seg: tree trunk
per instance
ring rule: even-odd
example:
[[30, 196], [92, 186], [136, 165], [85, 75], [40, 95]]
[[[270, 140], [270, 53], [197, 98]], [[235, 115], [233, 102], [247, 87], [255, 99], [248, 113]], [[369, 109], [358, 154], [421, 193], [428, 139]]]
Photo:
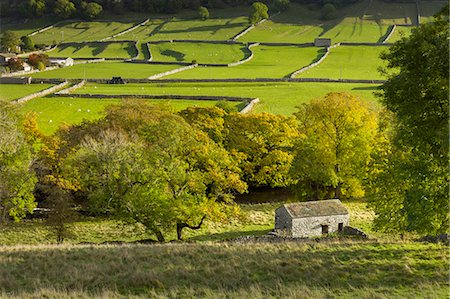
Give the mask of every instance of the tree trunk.
[[186, 227], [191, 229], [196, 230], [200, 229], [206, 216], [203, 216], [200, 222], [197, 226], [192, 226], [184, 222], [178, 221], [177, 222], [177, 236], [178, 240], [182, 240], [182, 229]]
[[[340, 199], [341, 195], [341, 183], [340, 180], [335, 188], [335, 191], [334, 198], [339, 199]], [[338, 163], [337, 165], [336, 163], [335, 167], [335, 171], [337, 176], [339, 177], [340, 168]]]
[[156, 236], [158, 241], [162, 243], [165, 242], [165, 239], [163, 235], [160, 230], [156, 229], [153, 229], [153, 232]]

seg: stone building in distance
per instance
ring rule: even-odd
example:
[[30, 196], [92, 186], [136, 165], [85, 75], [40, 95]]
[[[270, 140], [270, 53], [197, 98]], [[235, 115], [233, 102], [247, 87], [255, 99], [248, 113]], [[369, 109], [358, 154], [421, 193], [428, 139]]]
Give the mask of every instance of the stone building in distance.
[[349, 225], [349, 213], [345, 206], [341, 203], [339, 199], [330, 199], [332, 200], [313, 201], [285, 204], [275, 211], [275, 232], [290, 237], [314, 237], [335, 232], [342, 231], [344, 227]]

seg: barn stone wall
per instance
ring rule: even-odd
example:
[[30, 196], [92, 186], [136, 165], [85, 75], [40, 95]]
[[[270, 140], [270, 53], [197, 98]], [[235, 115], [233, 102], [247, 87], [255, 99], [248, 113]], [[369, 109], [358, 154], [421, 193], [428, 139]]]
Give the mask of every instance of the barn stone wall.
[[286, 232], [290, 235], [290, 229], [292, 225], [292, 218], [284, 206], [283, 206], [275, 210], [275, 230], [278, 231], [282, 231]]
[[313, 217], [297, 218], [292, 220], [292, 237], [313, 237], [322, 235], [322, 225], [328, 225], [329, 228], [328, 233], [333, 233], [338, 231], [338, 224], [342, 222], [344, 227], [349, 225], [349, 214], [346, 215], [335, 215], [327, 216]]

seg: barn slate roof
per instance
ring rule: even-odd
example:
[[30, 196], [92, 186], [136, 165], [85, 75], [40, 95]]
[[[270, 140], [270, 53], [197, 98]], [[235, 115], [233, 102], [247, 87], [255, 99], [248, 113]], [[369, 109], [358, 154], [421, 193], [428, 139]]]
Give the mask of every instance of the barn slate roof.
[[331, 199], [329, 200], [313, 201], [285, 204], [284, 206], [292, 218], [315, 217], [325, 216], [340, 215], [345, 215], [350, 214], [346, 208], [339, 199]]

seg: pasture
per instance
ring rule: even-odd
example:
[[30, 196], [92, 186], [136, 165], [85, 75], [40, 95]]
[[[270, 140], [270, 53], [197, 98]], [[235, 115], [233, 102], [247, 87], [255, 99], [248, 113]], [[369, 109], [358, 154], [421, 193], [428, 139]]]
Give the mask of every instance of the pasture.
[[164, 43], [150, 44], [150, 51], [154, 61], [179, 62], [191, 62], [195, 60], [199, 63], [222, 64], [226, 64], [239, 61], [249, 56], [250, 54], [245, 45], [231, 44], [221, 44], [195, 43], [174, 42], [170, 43]]
[[[135, 23], [126, 21], [124, 22], [107, 21], [101, 22], [100, 21], [94, 22], [81, 21], [77, 22], [63, 21], [55, 24], [53, 28], [33, 36], [34, 43], [51, 44], [66, 42], [79, 42], [98, 41], [103, 38], [111, 36], [127, 29], [135, 25]], [[142, 20], [135, 22], [138, 23], [142, 21]]]
[[323, 62], [315, 67], [300, 74], [299, 77], [311, 78], [352, 79], [385, 79], [378, 71], [378, 67], [383, 66], [383, 62], [379, 57], [380, 53], [387, 50], [388, 46], [369, 47], [371, 46], [341, 46], [331, 49], [330, 53]]
[[315, 38], [319, 37], [323, 30], [325, 25], [318, 20], [320, 17], [320, 11], [310, 9], [305, 5], [299, 5], [292, 2], [289, 9], [278, 14], [273, 15], [270, 20], [262, 23], [237, 40], [245, 42], [253, 42], [257, 41], [262, 42], [275, 42], [308, 43], [313, 42]]
[[[37, 114], [37, 123], [39, 128], [44, 134], [49, 135], [53, 134], [61, 125], [79, 124], [84, 120], [94, 120], [102, 117], [106, 106], [120, 103], [121, 99], [99, 99], [81, 98], [59, 97], [45, 97], [28, 101], [22, 105], [21, 110], [24, 114], [31, 112]], [[145, 101], [151, 104], [164, 105], [171, 107], [175, 112], [192, 106], [203, 107], [214, 106], [218, 101], [173, 100], [151, 100], [145, 99]], [[242, 109], [242, 103], [233, 103], [237, 109]]]
[[143, 84], [127, 84], [123, 86], [90, 83], [81, 88], [76, 90], [75, 93], [107, 94], [138, 94], [161, 95], [186, 95], [225, 96], [248, 97], [259, 98], [261, 101], [254, 108], [254, 113], [266, 112], [278, 114], [290, 115], [296, 111], [296, 106], [305, 103], [314, 98], [323, 96], [330, 92], [337, 92], [341, 91], [350, 92], [368, 101], [376, 103], [376, 99], [373, 92], [377, 90], [377, 85], [372, 84], [332, 83], [290, 82], [267, 82], [247, 83], [225, 82], [203, 83], [163, 83]]
[[38, 92], [51, 87], [51, 84], [0, 84], [0, 101], [10, 101], [21, 98], [30, 94]]
[[229, 67], [199, 67], [168, 76], [163, 78], [175, 78], [186, 79], [190, 78], [201, 79], [206, 79], [211, 78], [216, 79], [239, 78], [280, 78], [289, 77], [290, 74], [303, 67], [308, 65], [319, 58], [323, 52], [323, 48], [311, 47], [283, 46], [261, 46], [252, 47], [251, 50], [254, 54], [253, 58], [249, 61], [241, 65]]
[[107, 78], [109, 79], [114, 76], [120, 76], [124, 78], [146, 78], [153, 75], [164, 72], [181, 67], [178, 65], [167, 65], [145, 64], [118, 62], [105, 62], [103, 63], [96, 63], [80, 64], [69, 67], [35, 73], [30, 76], [34, 78], [52, 78], [73, 79], [96, 78]]
[[129, 59], [134, 57], [138, 54], [136, 48], [133, 43], [129, 42], [116, 42], [112, 43], [90, 43], [68, 44], [59, 45], [57, 48], [47, 53], [51, 57], [60, 57], [83, 58], [118, 58]]
[[419, 3], [420, 15], [420, 23], [429, 22], [433, 19], [433, 16], [441, 10], [448, 2], [446, 1], [420, 1]]
[[395, 29], [394, 33], [392, 35], [388, 40], [389, 43], [393, 43], [399, 40], [403, 37], [408, 37], [411, 33], [414, 27], [397, 26]]
[[[53, 298], [85, 298], [89, 297], [118, 298], [125, 296], [134, 298], [153, 297], [202, 297], [206, 298], [245, 297], [259, 298], [278, 297], [303, 298], [403, 298], [407, 297], [424, 298], [444, 298], [448, 290], [447, 270], [448, 247], [444, 245], [419, 243], [410, 240], [402, 241], [377, 234], [378, 241], [343, 239], [336, 237], [307, 242], [257, 243], [243, 244], [223, 241], [237, 236], [266, 234], [273, 226], [273, 212], [281, 203], [241, 204], [241, 217], [222, 223], [207, 223], [198, 231], [186, 231], [186, 237], [193, 243], [175, 243], [162, 245], [128, 244], [119, 244], [123, 241], [130, 242], [145, 240], [150, 243], [150, 235], [141, 226], [124, 224], [110, 219], [84, 217], [73, 224], [73, 235], [67, 241], [66, 245], [48, 245], [28, 246], [23, 244], [51, 244], [45, 225], [40, 220], [31, 220], [1, 228], [0, 244], [20, 245], [0, 248], [0, 282], [1, 296], [24, 298], [48, 297]], [[355, 227], [369, 227], [373, 216], [368, 212], [363, 201], [344, 202], [353, 217]], [[115, 243], [119, 245], [92, 245], [106, 241]], [[84, 245], [73, 245], [81, 242], [89, 242]], [[211, 243], [218, 240], [223, 242]]]
[[46, 27], [55, 23], [55, 19], [48, 17], [33, 19], [18, 20], [2, 17], [0, 21], [1, 26], [0, 27], [0, 34], [7, 30], [12, 30], [16, 32], [20, 36], [28, 35], [42, 28]]

